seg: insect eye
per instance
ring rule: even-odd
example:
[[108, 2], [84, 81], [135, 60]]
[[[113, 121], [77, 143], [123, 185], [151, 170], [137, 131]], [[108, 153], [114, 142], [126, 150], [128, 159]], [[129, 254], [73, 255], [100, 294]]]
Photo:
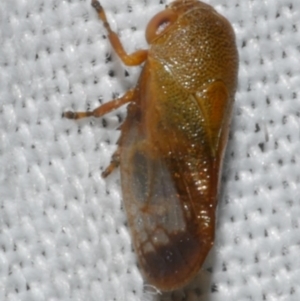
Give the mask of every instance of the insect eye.
[[169, 26], [175, 22], [177, 18], [177, 14], [170, 10], [166, 9], [153, 17], [148, 24], [146, 31], [146, 39], [149, 44], [156, 38], [166, 31]]

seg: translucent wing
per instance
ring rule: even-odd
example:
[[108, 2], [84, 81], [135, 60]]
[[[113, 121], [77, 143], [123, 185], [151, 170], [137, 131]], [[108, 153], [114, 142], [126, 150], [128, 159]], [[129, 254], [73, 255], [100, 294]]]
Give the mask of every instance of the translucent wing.
[[[154, 112], [148, 105], [146, 112], [141, 104], [137, 105], [130, 105], [127, 118], [122, 128], [121, 147], [121, 174], [123, 195], [130, 228], [132, 233], [134, 246], [137, 253], [139, 262], [146, 277], [150, 283], [163, 290], [170, 290], [184, 284], [197, 273], [213, 243], [214, 233], [216, 197], [218, 181], [220, 156], [215, 154], [220, 151], [213, 151], [212, 142], [217, 140], [216, 130], [206, 131], [205, 126], [211, 122], [209, 117], [205, 117], [205, 108], [201, 108], [201, 100], [194, 96], [186, 95], [184, 100], [180, 94], [181, 100], [193, 114], [192, 119], [190, 113], [184, 117], [184, 109], [179, 110], [175, 107], [162, 108], [160, 104], [156, 103]], [[148, 127], [147, 116], [148, 112], [152, 122]], [[185, 125], [184, 135], [180, 128]], [[222, 122], [219, 122], [218, 133]], [[177, 111], [180, 116], [176, 117]], [[153, 105], [155, 100], [151, 99]], [[172, 105], [176, 104], [175, 100]]]

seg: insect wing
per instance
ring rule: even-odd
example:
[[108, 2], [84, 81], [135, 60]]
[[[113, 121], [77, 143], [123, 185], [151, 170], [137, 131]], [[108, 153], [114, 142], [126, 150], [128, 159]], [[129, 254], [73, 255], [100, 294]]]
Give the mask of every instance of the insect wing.
[[[128, 149], [128, 153], [123, 149], [122, 160], [125, 163], [125, 167], [122, 166], [122, 178], [123, 194], [128, 218], [134, 241], [134, 246], [138, 256], [139, 262], [150, 283], [154, 284], [158, 287], [162, 287], [161, 283], [168, 282], [171, 277], [175, 278], [181, 269], [180, 264], [188, 265], [188, 261], [192, 250], [201, 248], [195, 236], [189, 238], [190, 234], [186, 232], [186, 222], [174, 181], [166, 163], [161, 159], [151, 159], [144, 151], [134, 147], [132, 149]], [[142, 139], [137, 139], [137, 143], [143, 141]]]
[[[193, 154], [188, 153], [185, 148], [185, 141], [179, 141], [176, 131], [162, 127], [161, 133], [156, 143], [148, 144], [140, 123], [139, 118], [135, 118], [129, 115], [124, 125], [127, 129], [122, 134], [121, 172], [123, 196], [134, 245], [143, 272], [150, 283], [163, 290], [170, 290], [182, 285], [192, 278], [198, 271], [212, 245], [214, 236], [215, 212], [215, 196], [217, 181], [217, 175], [214, 164], [214, 158], [206, 156], [207, 150], [199, 154], [198, 150]], [[183, 147], [178, 147], [182, 143]], [[214, 191], [212, 195], [210, 191]]]

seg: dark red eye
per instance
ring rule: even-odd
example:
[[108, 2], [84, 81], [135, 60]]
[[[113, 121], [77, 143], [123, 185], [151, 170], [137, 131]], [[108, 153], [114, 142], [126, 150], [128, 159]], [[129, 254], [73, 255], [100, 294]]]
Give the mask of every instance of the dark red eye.
[[176, 14], [172, 11], [168, 9], [166, 9], [153, 17], [148, 24], [146, 31], [146, 39], [149, 44], [156, 38], [167, 30], [168, 27], [175, 22], [177, 18], [177, 14]]

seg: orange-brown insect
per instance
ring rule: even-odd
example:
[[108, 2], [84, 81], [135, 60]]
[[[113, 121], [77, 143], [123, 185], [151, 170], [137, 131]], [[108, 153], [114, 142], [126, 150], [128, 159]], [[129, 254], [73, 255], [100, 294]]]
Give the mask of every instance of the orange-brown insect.
[[102, 7], [97, 0], [91, 1], [105, 27], [111, 44], [125, 65], [132, 66], [145, 63], [136, 87], [123, 96], [102, 105], [91, 112], [65, 112], [64, 117], [75, 119], [91, 116], [99, 117], [127, 103], [128, 116], [121, 127], [121, 136], [118, 143], [118, 149], [113, 155], [111, 163], [103, 173], [104, 178], [120, 163], [122, 188], [126, 211], [134, 245], [142, 271], [148, 282], [163, 291], [173, 290], [184, 285], [197, 273], [213, 244], [215, 225], [215, 213], [221, 165], [227, 139], [237, 81], [238, 61], [234, 32], [228, 21], [208, 5], [196, 0], [176, 0], [163, 11], [159, 13], [149, 22], [146, 32], [146, 38], [150, 46], [148, 50], [139, 50], [130, 55], [125, 52], [117, 35], [111, 30]]

